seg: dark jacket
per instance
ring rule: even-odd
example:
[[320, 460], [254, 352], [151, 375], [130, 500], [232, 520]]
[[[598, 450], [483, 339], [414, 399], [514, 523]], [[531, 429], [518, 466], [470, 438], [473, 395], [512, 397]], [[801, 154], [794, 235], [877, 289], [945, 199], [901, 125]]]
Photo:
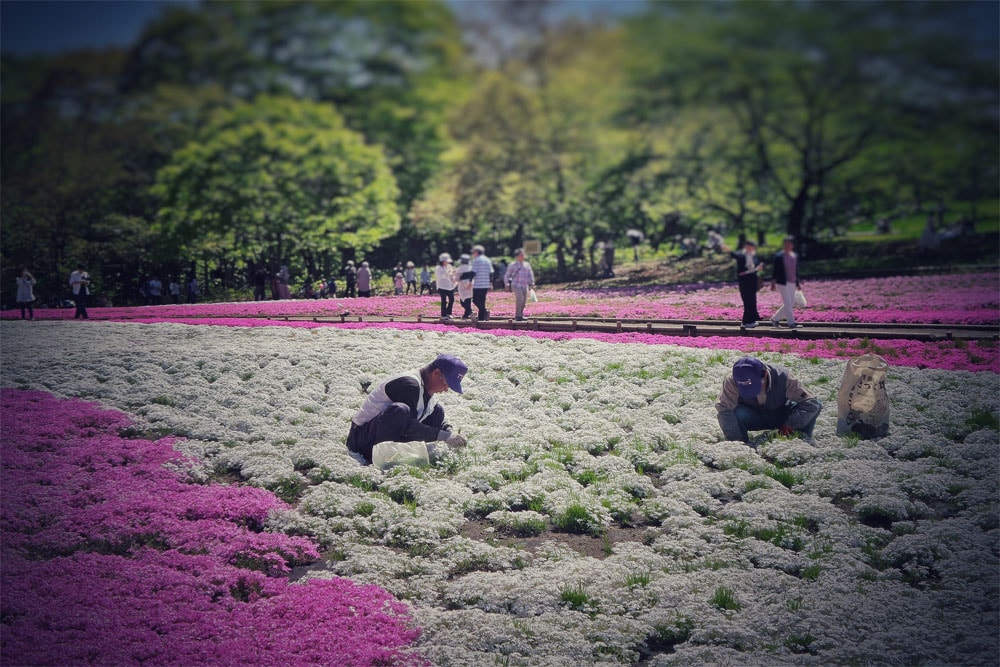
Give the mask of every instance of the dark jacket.
[[[746, 255], [744, 251], [735, 251], [730, 252], [730, 256], [735, 259], [735, 266], [737, 279], [743, 278], [746, 271]], [[759, 254], [755, 254], [755, 261], [756, 265], [763, 265], [763, 259]]]
[[[773, 260], [774, 265], [773, 276], [773, 280], [776, 284], [783, 285], [787, 283], [784, 262], [784, 252], [783, 250], [776, 253]], [[796, 285], [800, 285], [801, 273], [801, 267], [797, 254], [796, 256]]]

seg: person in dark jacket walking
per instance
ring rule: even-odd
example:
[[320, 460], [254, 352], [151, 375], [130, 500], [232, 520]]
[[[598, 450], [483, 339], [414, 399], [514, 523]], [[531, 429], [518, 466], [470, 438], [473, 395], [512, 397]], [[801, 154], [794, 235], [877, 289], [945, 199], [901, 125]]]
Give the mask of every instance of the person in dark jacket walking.
[[367, 464], [372, 464], [372, 447], [381, 442], [444, 441], [449, 447], [458, 448], [466, 446], [466, 439], [444, 422], [445, 416], [444, 409], [437, 401], [437, 394], [451, 390], [462, 394], [461, 382], [468, 368], [459, 358], [444, 353], [423, 368], [395, 376], [383, 382], [369, 394], [357, 414], [353, 417], [346, 445], [349, 450], [361, 456]]
[[786, 319], [789, 328], [796, 328], [793, 310], [796, 290], [800, 287], [799, 268], [799, 257], [794, 251], [795, 240], [793, 236], [785, 236], [783, 244], [783, 250], [775, 254], [771, 291], [778, 291], [782, 299], [783, 305], [770, 319], [771, 325], [778, 327], [780, 319]]
[[749, 443], [749, 431], [777, 429], [780, 434], [789, 435], [798, 431], [805, 439], [811, 439], [817, 419], [823, 404], [783, 367], [765, 363], [753, 357], [743, 357], [735, 362], [731, 376], [725, 379], [716, 406], [719, 424], [726, 440]]

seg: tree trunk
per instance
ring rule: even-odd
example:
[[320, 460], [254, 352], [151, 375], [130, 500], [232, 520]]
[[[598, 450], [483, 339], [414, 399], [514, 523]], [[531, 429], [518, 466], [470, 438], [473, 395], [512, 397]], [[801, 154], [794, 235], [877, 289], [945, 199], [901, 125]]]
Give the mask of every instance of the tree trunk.
[[556, 282], [565, 282], [567, 273], [566, 266], [566, 260], [564, 242], [560, 239], [556, 245], [556, 255], [557, 261]]
[[801, 185], [792, 202], [786, 217], [787, 222], [786, 227], [786, 233], [793, 236], [798, 240], [802, 234], [808, 198], [808, 192], [810, 185], [808, 180]]

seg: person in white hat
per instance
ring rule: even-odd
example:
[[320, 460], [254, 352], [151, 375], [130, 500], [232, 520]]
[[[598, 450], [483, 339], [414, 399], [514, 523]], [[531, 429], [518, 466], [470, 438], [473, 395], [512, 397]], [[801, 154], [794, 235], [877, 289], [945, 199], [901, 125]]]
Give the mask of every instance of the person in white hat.
[[441, 318], [445, 320], [451, 319], [455, 296], [455, 275], [450, 254], [446, 253], [442, 253], [439, 257], [439, 263], [435, 271], [436, 284], [441, 301]]

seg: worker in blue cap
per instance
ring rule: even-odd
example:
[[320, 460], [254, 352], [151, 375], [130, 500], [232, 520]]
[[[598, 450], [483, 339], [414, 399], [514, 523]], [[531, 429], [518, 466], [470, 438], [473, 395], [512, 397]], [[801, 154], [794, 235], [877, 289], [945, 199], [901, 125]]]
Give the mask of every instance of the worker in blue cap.
[[453, 432], [445, 421], [444, 408], [437, 402], [437, 394], [451, 390], [462, 394], [461, 382], [467, 371], [467, 365], [455, 356], [443, 354], [422, 368], [395, 376], [385, 381], [369, 394], [352, 421], [346, 444], [348, 449], [364, 458], [371, 465], [373, 446], [381, 442], [443, 441], [452, 449], [466, 446], [466, 439], [460, 434]]
[[803, 438], [811, 440], [815, 424], [822, 407], [822, 403], [783, 367], [765, 363], [753, 357], [743, 357], [735, 362], [731, 376], [725, 379], [716, 405], [719, 423], [726, 440], [750, 443], [748, 431], [777, 430], [780, 434], [788, 436], [797, 431]]

